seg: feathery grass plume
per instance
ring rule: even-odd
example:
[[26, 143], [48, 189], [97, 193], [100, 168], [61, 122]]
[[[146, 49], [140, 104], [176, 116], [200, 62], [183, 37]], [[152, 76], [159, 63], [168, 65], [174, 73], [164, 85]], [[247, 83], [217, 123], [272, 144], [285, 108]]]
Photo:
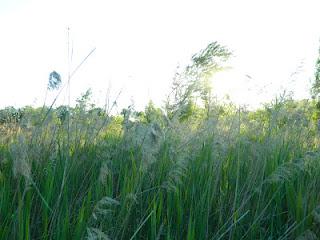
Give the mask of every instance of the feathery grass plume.
[[99, 215], [104, 215], [104, 216], [112, 213], [113, 212], [115, 207], [120, 205], [120, 202], [110, 197], [106, 196], [100, 200], [98, 201], [93, 210], [92, 217], [96, 220], [97, 220]]
[[274, 183], [281, 182], [292, 181], [299, 176], [297, 175], [301, 173], [305, 170], [304, 169], [303, 159], [301, 159], [296, 162], [293, 162], [285, 163], [276, 168], [273, 173], [269, 176], [267, 181], [270, 182]]
[[106, 184], [106, 181], [108, 177], [111, 173], [111, 171], [108, 166], [108, 162], [104, 162], [103, 164], [102, 162], [102, 165], [100, 169], [99, 178], [98, 178], [101, 184]]
[[156, 156], [160, 149], [162, 142], [163, 144], [164, 136], [161, 127], [156, 123], [149, 123], [151, 124], [136, 122], [126, 123], [126, 130], [123, 137], [124, 146], [127, 151], [133, 148], [140, 149], [142, 154], [143, 166], [144, 169], [147, 169], [149, 165], [156, 161]]
[[306, 151], [304, 158], [303, 156], [305, 166], [306, 168], [310, 173], [310, 174], [314, 174], [313, 171], [320, 168], [320, 153], [316, 151], [308, 151], [307, 153]]
[[180, 158], [174, 162], [171, 167], [168, 173], [166, 180], [163, 185], [168, 191], [172, 191], [174, 192], [178, 190], [183, 184], [184, 177], [186, 177], [187, 168], [186, 159]]
[[60, 74], [55, 71], [52, 71], [49, 75], [48, 87], [47, 87], [49, 91], [57, 89], [59, 89], [60, 86], [62, 81], [61, 82], [61, 78]]
[[30, 180], [31, 178], [31, 163], [28, 157], [28, 148], [27, 141], [23, 135], [19, 135], [17, 139], [14, 143], [11, 144], [10, 149], [10, 153], [13, 159], [13, 174], [16, 178], [19, 175], [24, 176], [26, 180]]
[[86, 239], [89, 240], [111, 240], [104, 232], [97, 228], [87, 228], [87, 234]]
[[306, 231], [301, 234], [301, 235], [296, 238], [296, 240], [317, 240], [319, 239], [316, 234], [312, 231], [310, 230], [306, 230]]

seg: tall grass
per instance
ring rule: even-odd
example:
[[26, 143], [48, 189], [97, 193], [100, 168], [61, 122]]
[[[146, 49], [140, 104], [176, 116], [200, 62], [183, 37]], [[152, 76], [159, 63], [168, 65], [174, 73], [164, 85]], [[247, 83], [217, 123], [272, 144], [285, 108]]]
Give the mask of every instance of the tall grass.
[[214, 108], [210, 118], [191, 118], [182, 122], [177, 120], [142, 122], [129, 122], [115, 117], [99, 116], [94, 112], [80, 111], [72, 116], [68, 124], [50, 112], [41, 126], [31, 122], [31, 116], [25, 116], [19, 124], [1, 125], [0, 150], [0, 239], [172, 239], [316, 239], [320, 237], [320, 157], [318, 136], [309, 115], [310, 109], [287, 108], [290, 103], [282, 104], [277, 103], [262, 110], [253, 112], [227, 107]]

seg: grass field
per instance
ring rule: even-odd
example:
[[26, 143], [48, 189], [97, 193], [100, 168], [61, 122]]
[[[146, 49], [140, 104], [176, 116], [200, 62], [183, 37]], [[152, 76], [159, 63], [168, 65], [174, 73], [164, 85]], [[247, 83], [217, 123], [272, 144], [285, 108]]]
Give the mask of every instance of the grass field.
[[18, 122], [9, 122], [1, 124], [0, 149], [0, 239], [169, 239], [310, 239], [320, 239], [320, 158], [318, 133], [312, 118], [313, 104], [308, 102], [283, 101], [256, 111], [248, 111], [230, 106], [220, 106], [213, 109], [210, 117], [192, 116], [183, 121], [165, 118], [159, 109], [152, 119], [150, 111], [132, 121], [121, 116], [109, 116], [82, 109], [75, 109], [70, 118], [62, 118], [55, 109], [48, 112], [29, 109]]

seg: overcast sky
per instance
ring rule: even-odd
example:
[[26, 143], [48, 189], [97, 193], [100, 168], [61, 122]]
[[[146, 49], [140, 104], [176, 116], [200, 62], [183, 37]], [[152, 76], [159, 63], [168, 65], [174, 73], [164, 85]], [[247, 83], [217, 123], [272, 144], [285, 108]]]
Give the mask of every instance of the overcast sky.
[[[300, 98], [308, 97], [308, 89], [314, 73], [315, 62], [320, 44], [320, 0], [277, 0], [259, 1], [255, 0], [189, 1], [168, 0], [154, 1], [150, 0], [104, 1], [92, 0], [88, 1], [70, 0], [0, 0], [0, 74], [1, 78], [0, 97], [0, 107], [11, 105], [18, 106], [43, 104], [49, 73], [54, 70], [60, 73], [65, 82], [68, 68], [67, 28], [70, 27], [70, 45], [73, 49], [71, 69], [77, 66], [92, 49], [97, 48], [73, 78], [71, 84], [71, 98], [72, 102], [89, 88], [92, 88], [97, 103], [103, 105], [109, 87], [111, 102], [122, 88], [119, 104], [125, 106], [133, 99], [137, 108], [141, 108], [150, 99], [160, 105], [168, 92], [176, 67], [185, 65], [192, 55], [205, 47], [212, 41], [217, 41], [234, 52], [234, 56], [229, 63], [233, 68], [216, 76], [213, 81], [214, 91], [220, 97], [228, 94], [236, 103], [255, 105], [260, 102], [267, 101], [284, 89], [295, 92], [295, 97]], [[66, 94], [62, 94], [58, 103], [67, 103], [65, 99]], [[47, 101], [50, 101], [55, 93], [51, 93]]]

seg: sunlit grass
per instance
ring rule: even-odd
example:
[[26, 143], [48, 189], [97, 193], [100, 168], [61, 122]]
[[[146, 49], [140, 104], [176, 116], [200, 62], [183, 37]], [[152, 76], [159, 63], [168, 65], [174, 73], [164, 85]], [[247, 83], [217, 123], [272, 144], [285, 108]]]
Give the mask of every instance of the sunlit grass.
[[29, 123], [31, 116], [25, 116], [21, 123], [10, 127], [2, 126], [4, 130], [0, 140], [0, 239], [182, 239], [290, 239], [320, 236], [320, 157], [317, 132], [307, 110], [288, 108], [289, 103], [272, 105], [264, 110], [253, 112], [224, 107], [215, 108], [210, 119], [204, 118], [190, 119], [183, 122], [175, 121], [164, 123], [157, 119], [150, 121], [125, 122], [120, 118], [99, 117], [93, 113], [78, 112], [70, 118], [70, 135], [68, 138], [67, 125], [52, 113], [41, 126]]

